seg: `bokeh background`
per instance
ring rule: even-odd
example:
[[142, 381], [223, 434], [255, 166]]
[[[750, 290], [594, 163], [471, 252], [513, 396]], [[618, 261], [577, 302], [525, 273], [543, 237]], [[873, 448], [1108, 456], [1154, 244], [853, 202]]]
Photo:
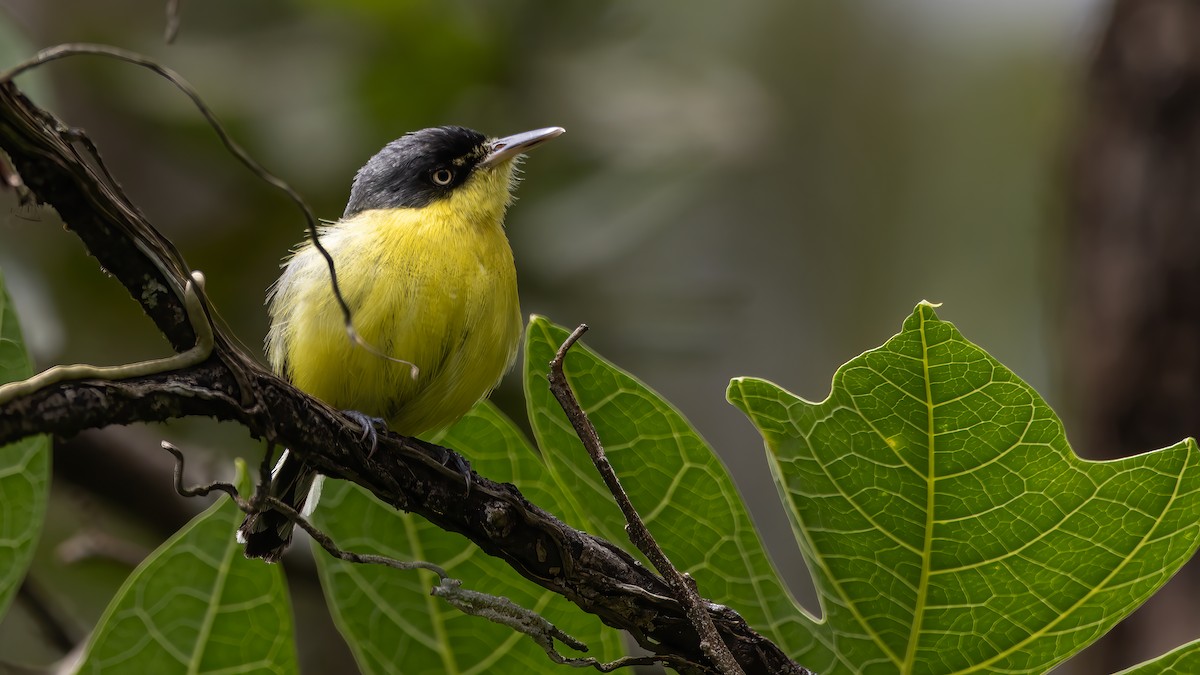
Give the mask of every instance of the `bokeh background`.
[[[103, 41], [147, 54], [184, 74], [251, 154], [298, 189], [322, 217], [340, 216], [353, 172], [384, 143], [410, 129], [459, 123], [498, 135], [549, 125], [565, 126], [569, 133], [531, 155], [508, 225], [520, 275], [523, 308], [567, 325], [590, 323], [588, 343], [662, 392], [691, 419], [731, 467], [779, 565], [801, 598], [811, 598], [807, 576], [769, 479], [761, 443], [750, 425], [724, 401], [724, 385], [735, 375], [765, 376], [810, 399], [823, 399], [838, 365], [888, 339], [920, 299], [944, 303], [939, 313], [1038, 389], [1068, 420], [1079, 405], [1063, 382], [1070, 339], [1072, 172], [1088, 106], [1088, 76], [1111, 13], [1102, 0], [895, 0], [579, 3], [357, 0], [185, 1], [176, 44], [163, 43], [164, 3], [144, 0], [0, 0], [0, 67], [59, 42]], [[266, 329], [263, 296], [287, 250], [302, 237], [303, 219], [287, 200], [235, 163], [185, 98], [145, 70], [92, 57], [75, 57], [19, 79], [40, 103], [89, 133], [134, 201], [208, 279], [209, 294], [229, 328], [256, 354]], [[3, 661], [48, 664], [92, 625], [133, 563], [203, 506], [174, 499], [158, 440], [163, 437], [208, 458], [190, 469], [197, 480], [226, 475], [232, 456], [255, 457], [259, 446], [237, 427], [191, 420], [173, 424], [92, 432], [59, 444], [49, 524], [24, 599], [0, 626]], [[34, 210], [0, 212], [0, 261], [37, 363], [117, 363], [161, 355], [166, 346], [119, 285], [105, 278], [74, 239]], [[341, 672], [350, 659], [324, 612], [310, 568], [299, 554], [287, 563], [297, 603], [306, 673]], [[1177, 621], [1106, 649], [1100, 661], [1110, 671], [1200, 634], [1200, 624]], [[519, 381], [511, 376], [494, 398], [517, 420], [522, 417]], [[57, 615], [50, 623], [33, 617], [35, 606]]]

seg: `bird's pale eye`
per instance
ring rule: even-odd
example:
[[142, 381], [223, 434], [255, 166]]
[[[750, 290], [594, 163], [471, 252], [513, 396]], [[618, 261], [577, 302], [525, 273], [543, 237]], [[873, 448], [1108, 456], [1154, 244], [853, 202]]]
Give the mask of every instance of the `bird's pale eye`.
[[431, 175], [431, 179], [433, 183], [439, 186], [445, 186], [450, 184], [454, 178], [454, 172], [447, 168], [441, 168], [434, 171]]

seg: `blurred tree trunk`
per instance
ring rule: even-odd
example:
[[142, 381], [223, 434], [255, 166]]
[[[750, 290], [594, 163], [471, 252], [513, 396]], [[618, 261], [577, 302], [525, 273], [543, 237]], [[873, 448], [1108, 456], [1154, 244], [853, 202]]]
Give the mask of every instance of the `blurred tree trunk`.
[[[1067, 282], [1064, 380], [1072, 413], [1072, 442], [1092, 458], [1121, 457], [1172, 444], [1185, 437], [1200, 435], [1200, 2], [1193, 0], [1116, 0], [1092, 63], [1080, 108], [1080, 132], [1071, 156], [1066, 245]], [[1200, 633], [1199, 590], [1200, 568], [1194, 560], [1156, 598], [1089, 651], [1074, 672], [1111, 672], [1191, 639]]]

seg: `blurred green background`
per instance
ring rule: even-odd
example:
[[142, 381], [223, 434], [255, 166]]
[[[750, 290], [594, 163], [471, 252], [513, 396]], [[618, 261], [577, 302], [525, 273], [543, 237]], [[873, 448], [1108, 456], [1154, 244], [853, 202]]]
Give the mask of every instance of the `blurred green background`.
[[[520, 276], [523, 309], [566, 325], [588, 322], [588, 343], [662, 392], [690, 418], [732, 468], [776, 558], [800, 597], [810, 597], [807, 576], [769, 479], [759, 438], [722, 396], [729, 377], [764, 376], [810, 399], [822, 399], [839, 364], [889, 338], [920, 299], [943, 302], [942, 314], [1056, 404], [1058, 265], [1063, 164], [1082, 76], [1106, 6], [1097, 0], [1046, 3], [925, 0], [545, 3], [290, 0], [183, 2], [181, 32], [174, 46], [163, 43], [164, 3], [128, 0], [0, 0], [0, 64], [10, 65], [43, 47], [72, 40], [104, 42], [145, 53], [184, 74], [251, 154], [298, 189], [323, 218], [340, 216], [354, 171], [385, 142], [411, 129], [455, 122], [496, 135], [559, 124], [569, 133], [532, 155], [508, 225]], [[185, 98], [145, 70], [93, 57], [76, 57], [20, 78], [38, 102], [89, 133], [132, 199], [208, 279], [208, 292], [228, 327], [256, 354], [266, 331], [263, 295], [304, 224], [296, 208], [233, 161]], [[175, 424], [85, 434], [59, 450], [49, 524], [32, 580], [81, 632], [91, 625], [128, 569], [120, 556], [94, 544], [86, 561], [67, 565], [56, 551], [64, 541], [150, 549], [199, 503], [168, 506], [170, 464], [156, 447], [162, 436], [213, 458], [191, 468], [195, 481], [229, 474], [231, 455], [255, 457], [259, 447], [238, 427], [191, 420]], [[35, 212], [0, 212], [0, 259], [38, 365], [71, 362], [115, 363], [162, 355], [166, 346], [119, 285], [105, 278], [73, 238]], [[319, 639], [301, 641], [307, 671], [335, 672], [348, 658], [323, 613], [301, 558], [292, 562], [302, 630]], [[0, 650], [8, 661], [43, 663], [61, 655], [31, 620], [17, 612], [0, 624]], [[511, 376], [494, 398], [515, 418], [522, 418], [519, 382]], [[122, 457], [124, 472], [109, 477], [86, 457]]]

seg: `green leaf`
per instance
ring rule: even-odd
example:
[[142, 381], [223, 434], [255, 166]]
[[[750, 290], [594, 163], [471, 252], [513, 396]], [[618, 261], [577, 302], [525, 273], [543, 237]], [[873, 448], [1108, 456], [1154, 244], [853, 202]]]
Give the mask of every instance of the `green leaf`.
[[792, 518], [797, 541], [814, 573], [825, 621], [814, 628], [823, 652], [810, 654], [804, 664], [825, 674], [859, 672], [946, 673], [986, 672], [1041, 673], [1097, 639], [1159, 588], [1196, 550], [1200, 525], [1200, 456], [1194, 441], [1110, 463], [1086, 461], [1072, 453], [1059, 420], [1036, 392], [923, 304], [909, 317], [899, 335], [838, 369], [828, 400], [811, 404], [763, 380], [739, 379], [730, 383], [729, 400], [747, 414], [765, 439], [772, 468]]
[[[222, 497], [148, 557], [127, 579], [105, 612], [86, 649], [80, 673], [151, 673], [162, 675], [177, 673], [298, 673], [289, 600], [281, 567], [244, 558], [233, 534], [243, 515], [229, 499]], [[239, 461], [239, 485], [247, 489], [244, 465]]]
[[[567, 355], [563, 369], [572, 388], [595, 427], [628, 495], [672, 563], [695, 578], [702, 594], [712, 601], [733, 607], [755, 627], [791, 654], [804, 655], [814, 648], [811, 618], [801, 613], [767, 557], [762, 542], [724, 465], [700, 436], [676, 409], [639, 381], [596, 355], [583, 344], [576, 344]], [[527, 330], [525, 388], [530, 420], [550, 474], [565, 494], [573, 496], [570, 510], [557, 514], [572, 525], [618, 544], [628, 541], [624, 531], [625, 521], [557, 402], [547, 389], [548, 364], [568, 332], [540, 317], [533, 317]]]
[[1200, 639], [1186, 644], [1168, 653], [1157, 658], [1119, 672], [1115, 675], [1193, 675], [1200, 671]]
[[[50, 436], [39, 435], [0, 447], [0, 617], [4, 614], [24, 578], [35, 548], [47, 505], [50, 467]], [[0, 275], [0, 384], [24, 379], [32, 375], [32, 367], [25, 349], [15, 311], [7, 292], [4, 280]]]
[[[435, 574], [424, 570], [404, 571], [373, 565], [351, 564], [332, 558], [314, 544], [323, 587], [336, 622], [364, 673], [455, 673], [562, 672], [530, 638], [479, 617], [465, 615], [428, 592], [438, 582]], [[342, 481], [328, 481], [313, 520], [343, 549], [363, 553], [376, 553], [403, 560], [426, 560], [442, 566], [469, 589], [507, 597], [527, 609], [533, 609], [559, 627], [590, 645], [589, 655], [608, 660], [621, 655], [619, 635], [559, 596], [520, 577], [507, 564], [482, 552], [463, 537], [440, 530], [422, 518], [396, 511], [356, 486]], [[485, 401], [450, 429], [429, 440], [462, 451], [481, 475], [518, 485], [529, 498], [539, 504], [557, 503], [539, 459], [512, 423]]]

